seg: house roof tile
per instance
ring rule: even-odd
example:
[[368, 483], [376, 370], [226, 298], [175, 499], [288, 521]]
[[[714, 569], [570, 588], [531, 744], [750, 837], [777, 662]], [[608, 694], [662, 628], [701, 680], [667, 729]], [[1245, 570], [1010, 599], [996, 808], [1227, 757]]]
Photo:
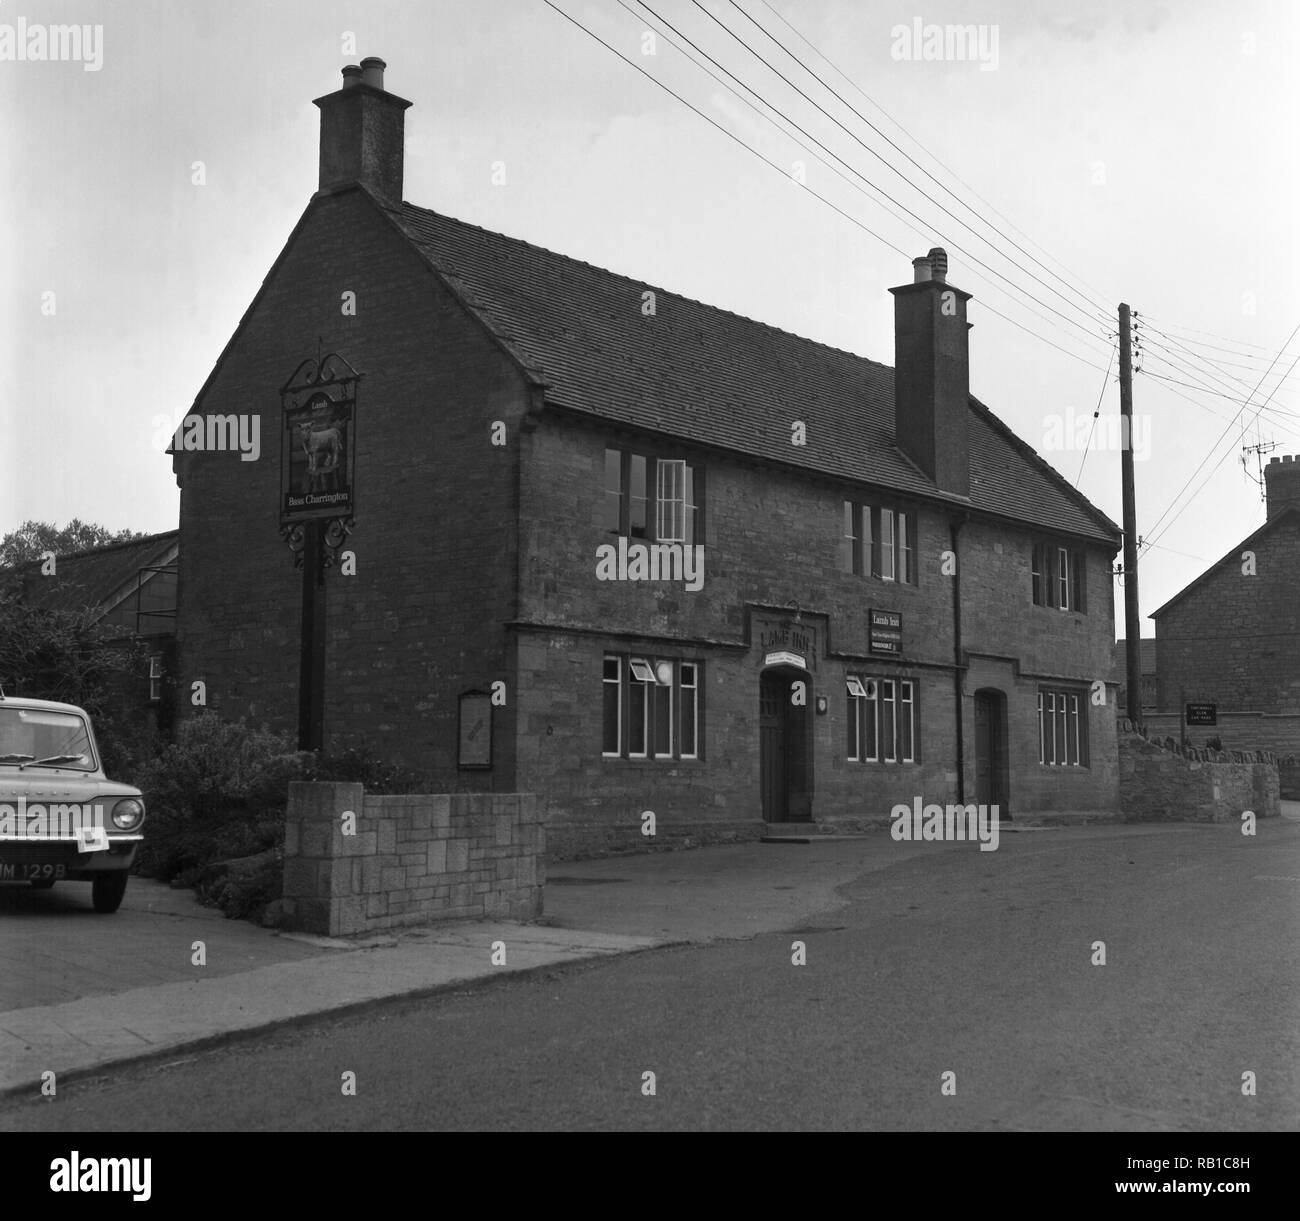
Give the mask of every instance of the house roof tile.
[[[405, 203], [395, 218], [411, 242], [536, 382], [544, 383], [546, 403], [618, 423], [903, 493], [968, 503], [945, 494], [895, 446], [893, 368], [422, 208]], [[970, 398], [971, 507], [1047, 530], [1066, 532], [1118, 546], [1119, 529], [978, 400]], [[797, 419], [806, 423], [807, 445], [791, 445], [791, 425]], [[654, 315], [641, 312], [645, 292], [655, 293]]]

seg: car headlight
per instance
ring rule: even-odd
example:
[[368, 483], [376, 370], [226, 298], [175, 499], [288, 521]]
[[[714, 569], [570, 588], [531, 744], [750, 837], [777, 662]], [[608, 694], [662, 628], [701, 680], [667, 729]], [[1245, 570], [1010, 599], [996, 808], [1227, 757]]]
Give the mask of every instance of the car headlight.
[[138, 827], [143, 821], [145, 814], [143, 802], [134, 798], [118, 801], [113, 808], [111, 815], [113, 824], [120, 830], [129, 831]]

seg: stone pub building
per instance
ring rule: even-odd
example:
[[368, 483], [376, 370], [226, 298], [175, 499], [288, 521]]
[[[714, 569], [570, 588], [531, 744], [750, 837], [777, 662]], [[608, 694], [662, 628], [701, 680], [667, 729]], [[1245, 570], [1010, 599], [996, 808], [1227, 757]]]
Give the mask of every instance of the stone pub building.
[[943, 250], [918, 259], [894, 294], [896, 335], [893, 369], [402, 201], [405, 101], [384, 89], [382, 60], [368, 59], [321, 99], [320, 185], [196, 399], [194, 415], [257, 414], [261, 457], [178, 446], [172, 460], [181, 491], [177, 690], [185, 717], [192, 683], [203, 681], [210, 710], [292, 731], [298, 712], [301, 578], [278, 531], [283, 448], [300, 442], [282, 423], [282, 386], [328, 353], [357, 372], [354, 426], [304, 432], [303, 453], [350, 447], [355, 523], [325, 581], [322, 713], [326, 748], [354, 742], [427, 775], [432, 791], [536, 792], [547, 806], [549, 847], [560, 855], [642, 843], [643, 812], [654, 811], [659, 843], [757, 836], [782, 825], [884, 825], [897, 802], [984, 802], [1017, 819], [1093, 815], [1118, 809], [1111, 569], [1120, 531], [968, 392], [968, 294], [948, 282]]

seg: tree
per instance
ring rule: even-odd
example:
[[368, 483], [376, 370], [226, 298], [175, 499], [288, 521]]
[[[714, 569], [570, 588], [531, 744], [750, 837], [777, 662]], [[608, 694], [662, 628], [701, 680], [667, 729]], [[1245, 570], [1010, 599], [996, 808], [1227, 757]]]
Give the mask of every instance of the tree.
[[0, 682], [9, 693], [75, 704], [88, 710], [93, 718], [104, 713], [114, 676], [131, 674], [139, 670], [144, 647], [135, 639], [109, 638], [90, 610], [79, 612], [35, 607], [25, 604], [17, 590], [0, 590]]
[[62, 528], [52, 523], [27, 520], [18, 529], [0, 538], [0, 568], [12, 568], [37, 559], [47, 551], [62, 556], [90, 548], [147, 537], [145, 533], [128, 529], [114, 531], [100, 525], [74, 518]]

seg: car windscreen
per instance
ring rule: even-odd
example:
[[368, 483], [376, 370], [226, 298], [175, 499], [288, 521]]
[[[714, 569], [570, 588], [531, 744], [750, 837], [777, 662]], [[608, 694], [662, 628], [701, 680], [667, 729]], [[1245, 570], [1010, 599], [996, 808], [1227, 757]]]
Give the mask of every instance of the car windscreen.
[[[17, 768], [21, 765], [68, 768], [74, 770], [95, 771], [94, 753], [87, 724], [82, 716], [66, 712], [8, 707], [0, 704], [0, 769]], [[39, 760], [59, 760], [42, 764]]]

